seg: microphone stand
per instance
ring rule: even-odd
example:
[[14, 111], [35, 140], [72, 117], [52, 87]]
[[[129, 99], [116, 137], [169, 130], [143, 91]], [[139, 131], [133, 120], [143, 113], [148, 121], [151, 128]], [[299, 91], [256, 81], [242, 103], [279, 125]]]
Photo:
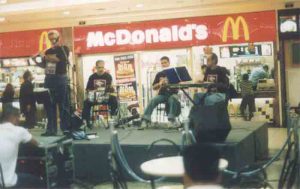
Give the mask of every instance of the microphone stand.
[[66, 53], [64, 49], [64, 46], [63, 45], [59, 46], [61, 47], [65, 57], [67, 65], [66, 64], [67, 80], [67, 94], [68, 92], [67, 99], [68, 107], [69, 109], [67, 113], [68, 114], [69, 124], [70, 124], [69, 126], [69, 130], [72, 130], [71, 122], [72, 116], [71, 116], [73, 111], [71, 99], [71, 93], [72, 95], [71, 86], [71, 76], [73, 75], [70, 75], [70, 65], [71, 67], [69, 60], [69, 58]]

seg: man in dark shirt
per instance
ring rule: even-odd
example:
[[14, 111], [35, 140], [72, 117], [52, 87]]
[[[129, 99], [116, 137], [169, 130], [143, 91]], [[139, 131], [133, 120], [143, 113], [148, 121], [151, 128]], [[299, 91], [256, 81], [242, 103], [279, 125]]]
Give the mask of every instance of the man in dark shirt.
[[35, 98], [33, 90], [34, 87], [32, 83], [33, 77], [30, 71], [27, 70], [23, 75], [24, 82], [22, 84], [20, 90], [20, 98], [19, 98], [21, 113], [23, 113], [25, 117], [25, 122], [24, 126], [27, 128], [32, 128], [35, 126], [36, 122], [36, 109]]
[[214, 53], [213, 53], [207, 57], [207, 69], [205, 73], [204, 79], [205, 80], [203, 81], [215, 83], [209, 87], [210, 90], [215, 91], [222, 93], [227, 93], [227, 90], [229, 86], [229, 80], [227, 76], [228, 72], [225, 68], [217, 65], [218, 63], [218, 58], [216, 54]]
[[39, 65], [45, 69], [46, 76], [44, 86], [49, 89], [51, 99], [51, 103], [45, 105], [45, 107], [47, 114], [48, 123], [46, 132], [41, 135], [43, 136], [52, 136], [56, 135], [57, 131], [57, 110], [56, 106], [59, 105], [60, 119], [60, 127], [65, 134], [69, 133], [70, 125], [70, 113], [69, 92], [68, 83], [67, 68], [69, 52], [69, 47], [62, 45], [60, 45], [59, 40], [60, 35], [57, 30], [52, 30], [48, 32], [48, 39], [51, 41], [52, 47], [39, 55], [43, 57], [43, 62]]
[[[180, 112], [181, 106], [180, 108], [180, 103], [177, 96], [178, 90], [176, 89], [170, 89], [166, 87], [167, 82], [167, 77], [164, 71], [161, 71], [156, 74], [154, 81], [152, 85], [154, 90], [158, 90], [158, 95], [151, 99], [149, 103], [145, 109], [144, 114], [142, 118], [142, 121], [141, 128], [144, 128], [148, 126], [148, 125], [151, 121], [151, 116], [154, 109], [158, 104], [163, 103], [167, 103], [168, 109], [168, 119], [172, 125], [176, 126], [175, 118]], [[162, 68], [168, 68], [170, 65], [169, 58], [165, 56], [160, 59]]]
[[90, 129], [91, 126], [90, 121], [90, 115], [91, 107], [94, 105], [104, 103], [102, 102], [96, 102], [96, 100], [95, 99], [91, 100], [88, 99], [88, 93], [93, 91], [94, 90], [99, 90], [104, 87], [104, 95], [108, 95], [108, 99], [107, 104], [109, 105], [110, 109], [110, 114], [112, 115], [116, 115], [117, 113], [118, 103], [116, 95], [113, 95], [114, 90], [112, 86], [112, 77], [109, 73], [105, 72], [105, 63], [103, 60], [99, 60], [97, 61], [96, 62], [96, 66], [97, 72], [91, 75], [89, 78], [86, 89], [87, 95], [86, 93], [87, 98], [84, 102], [83, 112], [82, 113], [82, 118], [86, 121], [87, 125]]

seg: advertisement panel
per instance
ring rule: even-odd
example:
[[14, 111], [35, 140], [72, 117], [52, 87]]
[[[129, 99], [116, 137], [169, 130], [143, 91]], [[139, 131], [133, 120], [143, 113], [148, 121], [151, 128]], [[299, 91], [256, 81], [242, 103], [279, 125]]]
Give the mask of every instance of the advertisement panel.
[[265, 12], [243, 13], [237, 14], [199, 17], [176, 19], [163, 20], [128, 23], [79, 27], [74, 27], [74, 34], [75, 50], [77, 54], [103, 53], [110, 52], [132, 51], [145, 50], [162, 49], [179, 48], [192, 46], [225, 44], [270, 41], [276, 41], [276, 17], [275, 11], [263, 11]]

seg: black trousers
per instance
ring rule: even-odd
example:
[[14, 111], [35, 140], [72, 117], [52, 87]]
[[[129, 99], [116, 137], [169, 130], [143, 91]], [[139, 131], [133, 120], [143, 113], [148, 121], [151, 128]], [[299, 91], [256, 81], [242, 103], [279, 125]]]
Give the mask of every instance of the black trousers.
[[[85, 100], [84, 103], [82, 114], [82, 118], [88, 122], [90, 121], [91, 113], [90, 114], [92, 106], [97, 105], [101, 105], [98, 103], [90, 102], [89, 100]], [[117, 115], [118, 103], [117, 98], [114, 96], [110, 95], [108, 100], [107, 103], [104, 102], [103, 104], [108, 104], [108, 105], [110, 109], [110, 114], [113, 115]]]
[[247, 95], [243, 97], [241, 102], [240, 109], [241, 114], [243, 115], [245, 112], [246, 107], [248, 106], [249, 112], [250, 113], [256, 112], [255, 111], [255, 99], [254, 95]]
[[34, 127], [36, 123], [36, 110], [34, 109], [32, 109], [29, 111], [24, 112], [25, 120], [24, 127], [29, 129]]

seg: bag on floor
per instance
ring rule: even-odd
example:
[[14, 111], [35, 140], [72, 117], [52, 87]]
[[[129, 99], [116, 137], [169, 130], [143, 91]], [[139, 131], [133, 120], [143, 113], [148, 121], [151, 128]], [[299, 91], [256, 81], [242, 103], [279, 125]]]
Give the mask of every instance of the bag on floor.
[[224, 142], [231, 129], [231, 126], [227, 109], [227, 106], [225, 100], [225, 95], [221, 93], [206, 93], [204, 94], [196, 94], [195, 99], [196, 105], [192, 107], [189, 115], [190, 123], [190, 127], [193, 131], [196, 138], [197, 142]]

